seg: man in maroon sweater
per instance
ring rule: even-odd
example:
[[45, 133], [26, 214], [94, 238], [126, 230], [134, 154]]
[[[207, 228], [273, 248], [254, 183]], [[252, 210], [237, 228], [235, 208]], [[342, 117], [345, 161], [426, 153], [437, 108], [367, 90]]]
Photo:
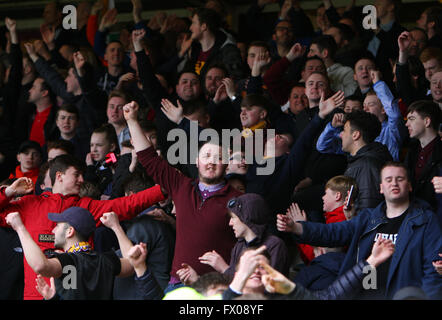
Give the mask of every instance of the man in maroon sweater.
[[131, 135], [134, 147], [137, 152], [138, 160], [144, 167], [146, 171], [173, 199], [176, 209], [176, 244], [169, 285], [164, 292], [167, 292], [182, 285], [176, 272], [183, 267], [184, 263], [190, 265], [199, 275], [212, 271], [212, 267], [200, 263], [198, 257], [210, 250], [215, 250], [222, 256], [225, 261], [229, 261], [231, 251], [236, 242], [234, 234], [229, 226], [229, 219], [227, 207], [227, 201], [242, 194], [225, 182], [224, 176], [227, 165], [221, 162], [221, 147], [210, 143], [204, 144], [200, 149], [197, 160], [199, 179], [194, 180], [187, 177], [168, 164], [168, 162], [157, 155], [149, 140], [145, 136], [137, 121], [138, 106], [134, 101], [124, 106], [124, 113]]

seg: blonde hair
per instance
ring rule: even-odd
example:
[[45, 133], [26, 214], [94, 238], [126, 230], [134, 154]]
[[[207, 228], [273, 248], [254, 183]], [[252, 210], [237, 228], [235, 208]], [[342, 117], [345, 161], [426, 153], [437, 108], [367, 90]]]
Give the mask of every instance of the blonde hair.
[[348, 191], [350, 191], [352, 185], [354, 186], [353, 193], [353, 197], [356, 197], [358, 192], [358, 187], [355, 179], [351, 177], [343, 175], [339, 175], [332, 178], [328, 180], [325, 186], [325, 189], [329, 189], [336, 192], [340, 192], [344, 199], [347, 195]]

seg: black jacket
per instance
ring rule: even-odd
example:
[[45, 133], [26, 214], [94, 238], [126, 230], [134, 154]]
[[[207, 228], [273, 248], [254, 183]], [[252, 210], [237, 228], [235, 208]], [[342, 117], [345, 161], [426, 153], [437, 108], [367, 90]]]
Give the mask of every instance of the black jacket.
[[344, 174], [348, 176], [353, 177], [356, 181], [359, 189], [359, 193], [355, 205], [357, 210], [364, 208], [374, 208], [384, 199], [380, 193], [380, 170], [385, 162], [393, 160], [386, 146], [376, 141], [366, 145], [357, 152], [355, 156], [350, 156], [348, 159], [348, 166]]
[[434, 176], [438, 176], [442, 159], [442, 141], [438, 138], [429, 162], [427, 162], [418, 180], [415, 179], [415, 168], [419, 151], [419, 146], [420, 142], [416, 139], [412, 139], [409, 146], [409, 149], [404, 162], [408, 168], [412, 182], [413, 195], [428, 202], [437, 213], [437, 200], [433, 185], [431, 181]]
[[[237, 80], [242, 78], [244, 74], [242, 60], [240, 52], [235, 43], [228, 35], [227, 33], [220, 30], [218, 30], [215, 35], [215, 43], [211, 49], [211, 52], [209, 56], [201, 70], [200, 75], [201, 79], [205, 79], [205, 74], [208, 69], [207, 67], [214, 63], [221, 63], [226, 66], [227, 69], [230, 76]], [[193, 42], [191, 50], [191, 56], [184, 67], [195, 70], [195, 64], [197, 63], [198, 57], [202, 49], [199, 42]]]

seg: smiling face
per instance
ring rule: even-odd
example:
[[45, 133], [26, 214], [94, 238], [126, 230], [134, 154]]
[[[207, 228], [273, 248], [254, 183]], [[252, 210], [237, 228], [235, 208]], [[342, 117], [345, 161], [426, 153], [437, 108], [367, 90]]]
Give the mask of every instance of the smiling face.
[[246, 164], [244, 151], [243, 153], [239, 151], [232, 154], [229, 160], [228, 169], [227, 167], [227, 172], [232, 173], [245, 174], [247, 173], [248, 165]]
[[105, 53], [104, 58], [108, 63], [111, 66], [118, 66], [122, 65], [124, 57], [124, 50], [122, 46], [119, 42], [112, 42], [107, 45]]
[[185, 101], [193, 100], [199, 97], [201, 93], [201, 85], [199, 79], [197, 75], [192, 73], [183, 73], [180, 78], [178, 83], [176, 86], [176, 91], [178, 96]]
[[223, 70], [215, 67], [209, 70], [206, 74], [205, 79], [205, 88], [207, 93], [209, 97], [214, 97], [217, 90], [222, 83], [222, 81], [225, 76], [225, 74]]
[[308, 107], [308, 99], [305, 93], [305, 88], [303, 87], [294, 87], [291, 92], [289, 99], [289, 107], [291, 112], [296, 115], [297, 114], [303, 110]]
[[[265, 292], [265, 288], [262, 282], [262, 276], [269, 273], [261, 266], [259, 264], [258, 266], [248, 279], [246, 282], [244, 289], [243, 288], [244, 293], [263, 293]], [[269, 264], [269, 262], [268, 258], [263, 255], [258, 255], [259, 259], [264, 262], [268, 264]]]
[[84, 181], [82, 172], [74, 167], [69, 167], [64, 173], [60, 172], [56, 172], [56, 177], [54, 185], [54, 189], [61, 189], [61, 193], [65, 195], [68, 194], [79, 194], [82, 185]]
[[319, 103], [321, 96], [322, 91], [324, 91], [326, 96], [329, 90], [328, 83], [328, 82], [325, 76], [321, 74], [315, 73], [314, 73], [307, 79], [306, 86], [306, 95], [309, 101], [309, 102], [314, 104]]
[[405, 168], [393, 166], [386, 166], [381, 172], [381, 178], [380, 193], [384, 195], [386, 202], [395, 203], [401, 203], [409, 199], [409, 194], [412, 190], [411, 183], [409, 182]]
[[249, 128], [256, 125], [265, 119], [267, 115], [267, 111], [263, 108], [259, 106], [243, 106], [245, 107], [241, 107], [241, 111], [240, 116], [241, 123], [244, 128]]
[[216, 144], [207, 143], [202, 146], [199, 152], [197, 160], [197, 164], [199, 175], [199, 180], [204, 183], [210, 185], [214, 185], [222, 182], [224, 178], [225, 171], [228, 165], [222, 163], [222, 148]]

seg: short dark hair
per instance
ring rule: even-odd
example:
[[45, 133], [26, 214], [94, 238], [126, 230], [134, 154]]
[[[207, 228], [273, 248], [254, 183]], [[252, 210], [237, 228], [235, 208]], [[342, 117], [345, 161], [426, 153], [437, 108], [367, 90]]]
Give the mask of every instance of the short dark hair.
[[245, 96], [241, 102], [241, 107], [246, 107], [257, 106], [267, 110], [269, 109], [270, 102], [265, 96], [258, 94], [250, 94], [246, 96]]
[[355, 94], [353, 94], [351, 95], [346, 97], [345, 100], [346, 101], [358, 101], [362, 103], [362, 100], [360, 96]]
[[100, 200], [101, 194], [101, 192], [98, 186], [94, 183], [90, 181], [84, 181], [80, 188], [79, 196], [82, 197], [87, 197], [91, 198], [95, 200]]
[[208, 66], [204, 76], [206, 77], [208, 72], [209, 71], [214, 68], [222, 70], [224, 74], [224, 77], [228, 77], [229, 75], [229, 73], [226, 66], [222, 63], [218, 62], [214, 62], [209, 65]]
[[199, 8], [194, 12], [193, 16], [197, 15], [199, 21], [201, 25], [205, 23], [209, 31], [213, 34], [215, 34], [221, 26], [221, 20], [222, 22], [220, 15], [215, 10], [206, 8]]
[[345, 115], [345, 122], [349, 121], [350, 125], [352, 131], [358, 131], [361, 133], [362, 139], [366, 144], [373, 142], [380, 133], [382, 128], [381, 123], [375, 115], [364, 111], [356, 110]]
[[217, 272], [213, 271], [215, 272], [211, 272], [204, 274], [198, 278], [198, 280], [192, 284], [192, 286], [195, 290], [204, 295], [205, 295], [208, 290], [212, 287], [219, 286], [224, 286], [228, 287], [231, 281], [232, 280], [230, 276]]
[[369, 60], [373, 62], [376, 66], [376, 63], [375, 58], [372, 53], [368, 51], [364, 51], [362, 54], [358, 55], [358, 57], [354, 64], [353, 68], [355, 71], [356, 65], [360, 60]]
[[320, 61], [323, 65], [324, 66], [324, 70], [326, 70], [326, 69], [325, 65], [323, 61], [319, 56], [315, 55], [316, 56], [307, 57], [304, 62], [303, 65], [302, 70], [305, 70], [306, 66], [309, 61], [316, 60]]
[[122, 187], [125, 194], [127, 194], [130, 192], [137, 193], [141, 191], [152, 187], [155, 185], [152, 179], [146, 175], [136, 171], [127, 176], [123, 181]]
[[148, 132], [157, 131], [157, 128], [155, 124], [151, 121], [144, 119], [143, 119], [139, 121], [139, 124], [143, 132]]
[[194, 69], [190, 68], [184, 68], [183, 70], [176, 75], [175, 81], [175, 85], [177, 85], [179, 82], [183, 74], [188, 73], [194, 74], [200, 82], [201, 80], [201, 79], [199, 75], [198, 75]]
[[264, 48], [268, 51], [270, 52], [270, 47], [268, 43], [264, 41], [253, 41], [248, 45], [247, 49], [247, 53], [251, 47], [260, 47]]
[[437, 132], [439, 128], [441, 113], [439, 106], [435, 102], [428, 100], [419, 100], [412, 103], [408, 108], [407, 113], [415, 112], [419, 114], [421, 118], [426, 118], [426, 117], [430, 118], [431, 123], [431, 127]]
[[78, 121], [79, 117], [79, 113], [78, 110], [76, 106], [71, 104], [63, 104], [63, 105], [59, 107], [56, 113], [56, 118], [57, 120], [60, 111], [66, 111], [64, 112], [75, 114], [77, 118]]
[[44, 180], [47, 172], [48, 172], [49, 168], [49, 164], [47, 161], [40, 166], [38, 177], [36, 181], [36, 184], [40, 184], [43, 183]]
[[49, 167], [50, 177], [52, 185], [55, 183], [56, 175], [57, 172], [65, 173], [70, 167], [73, 167], [81, 172], [85, 172], [85, 167], [84, 163], [73, 156], [69, 155], [60, 155], [55, 158], [49, 162]]
[[382, 182], [382, 171], [387, 167], [395, 167], [404, 169], [406, 173], [406, 177], [409, 182], [410, 180], [410, 174], [409, 169], [404, 163], [395, 161], [387, 161], [381, 168], [380, 173], [380, 177]]
[[115, 152], [119, 154], [119, 145], [118, 138], [116, 132], [116, 131], [113, 125], [108, 123], [106, 123], [101, 126], [97, 128], [92, 132], [95, 133], [104, 133], [108, 142], [115, 145]]
[[337, 50], [337, 46], [336, 42], [332, 36], [328, 35], [322, 35], [317, 37], [312, 40], [311, 44], [315, 44], [317, 45], [319, 50], [322, 51], [327, 48], [330, 57], [333, 59], [335, 55]]
[[349, 42], [354, 39], [355, 35], [355, 33], [352, 28], [348, 25], [343, 23], [335, 23], [330, 26], [338, 29], [343, 39], [349, 41]]

